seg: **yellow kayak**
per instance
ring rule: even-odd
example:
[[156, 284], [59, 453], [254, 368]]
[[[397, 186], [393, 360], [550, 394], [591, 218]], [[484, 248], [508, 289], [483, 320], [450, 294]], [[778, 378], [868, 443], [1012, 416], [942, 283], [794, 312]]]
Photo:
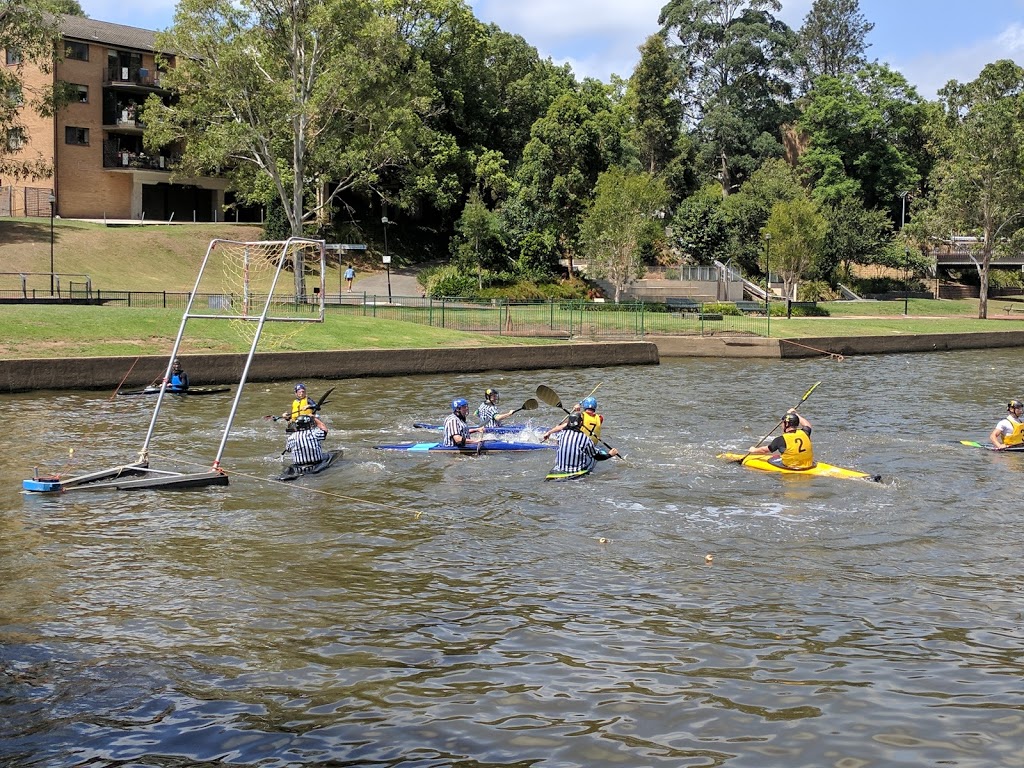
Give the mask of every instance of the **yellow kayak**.
[[764, 454], [750, 455], [735, 453], [722, 453], [716, 457], [738, 463], [742, 462], [742, 466], [760, 470], [793, 475], [805, 475], [822, 476], [855, 479], [865, 479], [875, 482], [881, 482], [881, 475], [875, 475], [818, 462], [811, 468], [803, 470], [791, 469], [772, 462], [769, 456]]

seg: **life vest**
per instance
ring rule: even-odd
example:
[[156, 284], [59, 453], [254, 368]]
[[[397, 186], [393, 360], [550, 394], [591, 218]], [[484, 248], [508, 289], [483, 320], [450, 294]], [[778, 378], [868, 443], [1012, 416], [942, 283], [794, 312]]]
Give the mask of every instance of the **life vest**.
[[781, 462], [785, 467], [793, 469], [809, 469], [815, 466], [812, 443], [809, 435], [800, 428], [792, 432], [783, 433], [782, 437], [785, 441], [785, 448], [780, 455]]
[[178, 390], [183, 390], [188, 388], [184, 378], [179, 373], [172, 373], [170, 381], [170, 388]]
[[1024, 443], [1024, 423], [1009, 415], [1006, 420], [1014, 427], [1012, 432], [1003, 436], [1003, 444], [1007, 446], [1019, 445]]
[[293, 400], [291, 417], [292, 421], [296, 420], [299, 416], [306, 415], [314, 416], [314, 411], [309, 399], [308, 396], [300, 400]]
[[581, 431], [590, 436], [592, 441], [596, 444], [600, 440], [601, 432], [601, 426], [603, 422], [603, 416], [596, 414], [591, 414], [585, 410], [581, 412], [583, 420]]

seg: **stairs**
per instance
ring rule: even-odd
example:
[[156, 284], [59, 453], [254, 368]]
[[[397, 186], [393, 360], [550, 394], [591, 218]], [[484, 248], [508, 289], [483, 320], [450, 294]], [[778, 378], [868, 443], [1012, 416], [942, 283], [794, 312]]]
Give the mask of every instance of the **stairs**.
[[[709, 303], [717, 301], [715, 293], [717, 284], [713, 282], [658, 279], [640, 279], [625, 287], [620, 294], [620, 302], [641, 301], [651, 303], [663, 303], [668, 297], [686, 297], [702, 303]], [[607, 280], [599, 279], [594, 281], [602, 290], [609, 300], [613, 300], [615, 293], [614, 286]]]

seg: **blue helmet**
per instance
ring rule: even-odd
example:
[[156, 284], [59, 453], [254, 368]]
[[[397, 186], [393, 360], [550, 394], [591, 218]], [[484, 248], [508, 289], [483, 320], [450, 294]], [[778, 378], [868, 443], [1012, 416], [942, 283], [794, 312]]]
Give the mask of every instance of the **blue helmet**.
[[580, 404], [582, 410], [596, 410], [598, 405], [596, 399], [593, 397], [587, 397], [582, 400]]
[[295, 393], [301, 389], [306, 391], [306, 387], [304, 383], [300, 382], [295, 385], [294, 389]]
[[465, 407], [468, 408], [468, 401], [463, 398], [457, 398], [452, 401], [451, 406], [453, 412], [457, 412], [460, 409]]

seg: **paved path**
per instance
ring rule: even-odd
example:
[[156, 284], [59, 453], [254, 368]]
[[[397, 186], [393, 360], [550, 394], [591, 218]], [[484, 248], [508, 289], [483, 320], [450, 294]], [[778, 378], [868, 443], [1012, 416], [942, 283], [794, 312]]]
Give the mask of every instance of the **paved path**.
[[[392, 297], [421, 297], [422, 289], [413, 270], [403, 269], [392, 269], [390, 275], [391, 293]], [[361, 293], [386, 297], [388, 293], [388, 277], [386, 271], [374, 272], [357, 272], [353, 285], [353, 293]]]

